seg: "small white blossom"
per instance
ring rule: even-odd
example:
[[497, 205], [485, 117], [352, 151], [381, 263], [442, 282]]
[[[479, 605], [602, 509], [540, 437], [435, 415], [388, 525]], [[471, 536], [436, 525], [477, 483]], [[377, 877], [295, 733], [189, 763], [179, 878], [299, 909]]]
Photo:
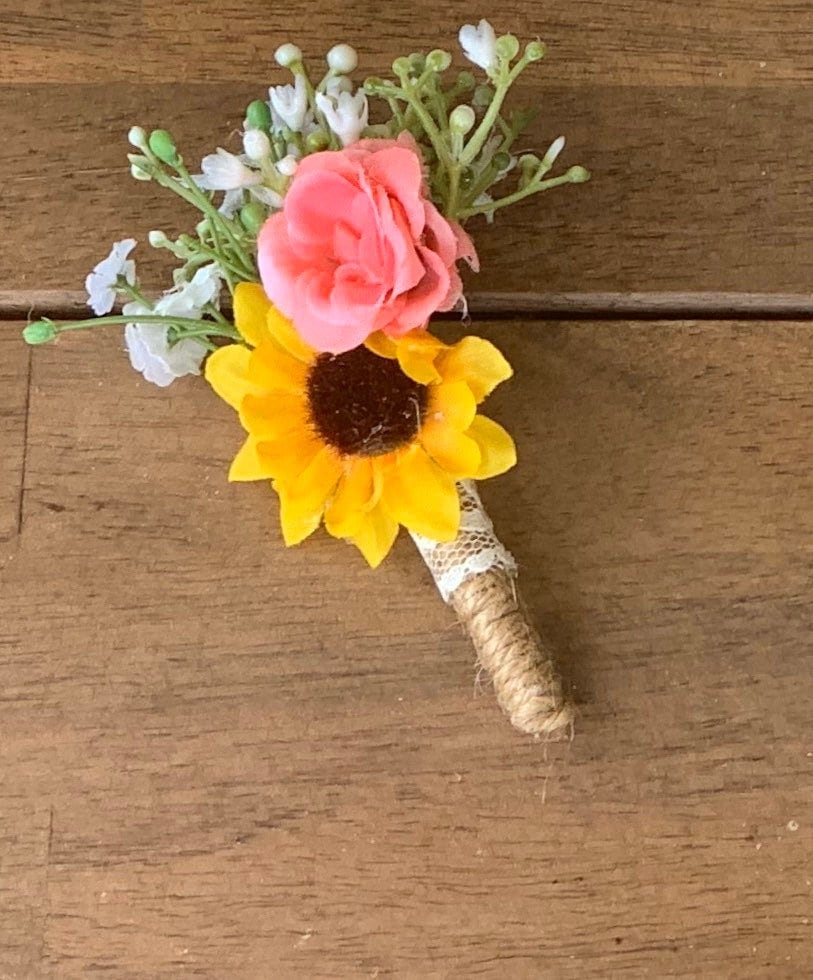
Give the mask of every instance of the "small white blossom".
[[[283, 196], [270, 188], [260, 185], [255, 185], [247, 189], [250, 196], [272, 210], [280, 210], [283, 205]], [[228, 218], [232, 218], [246, 203], [244, 188], [226, 191], [218, 211]]]
[[482, 19], [477, 26], [468, 24], [461, 27], [458, 35], [460, 44], [467, 59], [490, 73], [497, 65], [496, 36], [493, 28], [487, 20]]
[[347, 74], [353, 72], [356, 68], [358, 64], [358, 56], [356, 51], [351, 45], [344, 44], [338, 44], [331, 48], [327, 55], [327, 64], [332, 71], [342, 74]]
[[352, 82], [346, 77], [342, 75], [328, 77], [325, 82], [325, 92], [330, 98], [337, 99], [342, 92], [352, 93], [353, 89]]
[[340, 92], [334, 99], [322, 93], [316, 95], [317, 106], [321, 110], [330, 128], [339, 138], [345, 147], [357, 141], [368, 122], [369, 107], [366, 94], [360, 89], [353, 95], [348, 92]]
[[243, 206], [245, 202], [245, 195], [242, 189], [230, 190], [225, 192], [223, 199], [218, 211], [227, 218], [232, 218]]
[[148, 147], [148, 142], [146, 133], [143, 128], [134, 125], [128, 132], [128, 142], [135, 147], [143, 150]]
[[298, 161], [296, 157], [290, 154], [279, 161], [276, 165], [277, 171], [283, 176], [288, 177], [292, 177], [295, 173], [298, 166]]
[[276, 49], [274, 57], [278, 64], [282, 67], [288, 67], [293, 64], [302, 61], [303, 54], [300, 48], [294, 44], [289, 42], [281, 45]]
[[89, 297], [87, 305], [91, 307], [96, 315], [108, 314], [115, 304], [117, 293], [115, 287], [117, 279], [122, 275], [130, 285], [135, 284], [135, 261], [126, 258], [136, 245], [136, 239], [125, 239], [114, 244], [109, 255], [94, 267], [91, 273], [86, 277], [85, 285]]
[[269, 138], [262, 130], [256, 129], [248, 129], [243, 136], [243, 146], [246, 157], [253, 162], [260, 163], [269, 157], [271, 150], [271, 146]]
[[215, 301], [221, 291], [221, 272], [215, 263], [198, 268], [191, 280], [165, 293], [155, 304], [154, 312], [159, 315], [183, 318], [199, 319], [205, 306]]
[[219, 147], [215, 153], [205, 156], [201, 162], [202, 174], [192, 176], [198, 186], [205, 190], [219, 191], [217, 190], [230, 191], [249, 187], [259, 184], [263, 178], [258, 172], [250, 168], [237, 156]]
[[[159, 323], [140, 323], [136, 321], [125, 326], [125, 341], [132, 366], [143, 375], [146, 380], [164, 388], [177, 378], [186, 375], [199, 375], [201, 363], [207, 351], [206, 345], [194, 338], [183, 339], [170, 347], [168, 340], [168, 327]], [[191, 281], [165, 293], [152, 309], [137, 302], [127, 304], [122, 308], [125, 316], [161, 315], [181, 319], [200, 319], [205, 306], [216, 301], [221, 288], [221, 275], [216, 265], [212, 264], [198, 270]]]
[[125, 328], [125, 341], [132, 367], [143, 375], [146, 380], [160, 387], [166, 387], [176, 379], [185, 375], [199, 375], [201, 363], [207, 352], [207, 346], [193, 338], [181, 340], [173, 346], [169, 346], [167, 336], [167, 328], [160, 324], [146, 323], [128, 323]]
[[293, 132], [302, 132], [305, 125], [308, 108], [307, 88], [304, 76], [297, 73], [293, 85], [286, 85], [272, 86], [269, 90], [269, 98], [272, 115], [273, 124], [276, 131], [286, 128]]
[[[245, 191], [265, 206], [274, 209], [282, 208], [282, 198], [280, 194], [262, 184], [263, 178], [262, 174], [247, 165], [248, 156], [241, 158], [219, 147], [217, 152], [202, 159], [202, 174], [193, 175], [193, 179], [203, 190], [224, 191], [224, 198], [219, 208], [220, 213], [230, 218], [245, 204]], [[261, 137], [265, 136], [258, 131], [251, 131]]]
[[562, 151], [565, 145], [565, 137], [561, 136], [553, 141], [543, 157], [542, 164], [547, 169], [551, 168]]

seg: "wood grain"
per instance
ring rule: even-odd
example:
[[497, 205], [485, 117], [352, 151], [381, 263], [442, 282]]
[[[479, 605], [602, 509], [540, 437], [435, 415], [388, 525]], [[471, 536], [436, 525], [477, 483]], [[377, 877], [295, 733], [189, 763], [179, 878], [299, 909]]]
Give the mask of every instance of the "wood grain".
[[[491, 410], [517, 433], [522, 466], [482, 490], [504, 538], [522, 563], [522, 587], [559, 654], [582, 711], [573, 744], [547, 747], [514, 734], [475, 683], [470, 650], [405, 539], [377, 573], [368, 573], [350, 550], [322, 535], [290, 552], [280, 546], [274, 501], [264, 486], [227, 485], [224, 470], [240, 439], [232, 412], [191, 378], [162, 393], [134, 377], [118, 345], [76, 335], [34, 351], [22, 531], [15, 560], [0, 571], [1, 629], [2, 854], [16, 885], [0, 895], [23, 939], [0, 947], [0, 975], [31, 977], [297, 977], [801, 977], [813, 970], [810, 702], [813, 411], [811, 334], [804, 324], [677, 323], [522, 323], [482, 326], [517, 365], [518, 377], [492, 398]], [[2, 405], [14, 417], [13, 394], [1, 388]]]
[[[813, 92], [808, 51], [813, 33], [813, 11], [790, 2], [723, 0], [677, 4], [636, 0], [611, 5], [571, 0], [561, 8], [533, 11], [517, 0], [485, 14], [524, 36], [543, 35], [550, 43], [550, 59], [519, 88], [517, 102], [543, 107], [524, 148], [542, 150], [561, 132], [569, 137], [562, 163], [584, 162], [595, 174], [592, 184], [557, 191], [518, 207], [491, 228], [474, 226], [485, 271], [469, 283], [475, 306], [480, 293], [498, 294], [503, 308], [517, 291], [531, 296], [538, 310], [549, 296], [611, 292], [811, 293], [806, 270], [810, 254], [808, 133], [813, 125]], [[376, 9], [373, 39], [363, 5], [333, 2], [317, 11], [303, 3], [275, 6], [230, 0], [224, 4], [148, 2], [123, 8], [99, 1], [55, 5], [42, 0], [7, 14], [1, 50], [0, 124], [7, 135], [0, 156], [8, 190], [0, 199], [0, 218], [12, 238], [0, 255], [0, 282], [9, 290], [77, 288], [112, 240], [132, 234], [142, 240], [150, 228], [187, 229], [191, 215], [153, 187], [133, 183], [127, 174], [125, 134], [132, 123], [170, 126], [192, 162], [220, 142], [233, 149], [246, 104], [283, 76], [273, 67], [272, 52], [282, 38], [291, 36], [316, 53], [341, 36], [360, 45], [365, 71], [382, 74], [409, 37], [417, 48], [454, 40], [457, 25], [471, 16], [467, 5]], [[142, 267], [150, 286], [168, 282], [169, 270], [151, 256]], [[32, 213], [40, 217], [42, 230], [32, 234]]]
[[486, 5], [476, 14], [465, 0], [450, 0], [440, 8], [418, 2], [408, 7], [336, 0], [316, 8], [305, 0], [290, 0], [284, 5], [242, 0], [179, 0], [170, 8], [158, 0], [116, 6], [105, 0], [27, 0], [24, 9], [9, 0], [2, 0], [3, 33], [0, 39], [0, 81], [27, 87], [34, 64], [40, 81], [52, 83], [139, 81], [159, 74], [168, 81], [256, 81], [258, 66], [271, 64], [274, 49], [285, 40], [293, 40], [318, 59], [329, 46], [343, 40], [355, 45], [366, 63], [387, 64], [405, 48], [427, 50], [439, 45], [454, 46], [458, 27], [481, 16], [489, 17], [499, 31], [512, 31], [522, 38], [540, 36], [549, 44], [558, 77], [570, 87], [608, 82], [629, 86], [714, 84], [732, 87], [759, 87], [809, 82], [813, 76], [809, 55], [813, 26], [813, 13], [797, 0], [710, 0], [706, 4], [693, 0], [678, 5], [666, 0], [617, 0], [610, 6], [598, 0], [570, 0], [544, 10], [521, 0]]

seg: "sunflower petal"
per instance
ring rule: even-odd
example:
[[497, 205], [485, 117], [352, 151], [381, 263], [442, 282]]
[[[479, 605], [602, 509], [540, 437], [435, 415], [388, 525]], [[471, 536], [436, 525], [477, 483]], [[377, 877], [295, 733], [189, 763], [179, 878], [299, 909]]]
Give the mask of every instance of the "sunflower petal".
[[505, 472], [516, 464], [516, 448], [512, 437], [501, 425], [483, 415], [477, 415], [466, 434], [478, 444], [482, 457], [480, 467], [475, 475], [475, 479], [485, 479]]
[[397, 349], [397, 359], [402, 370], [409, 378], [418, 383], [426, 385], [439, 383], [442, 378], [434, 362], [440, 352], [447, 346], [440, 341], [424, 331], [414, 330], [398, 340]]
[[304, 393], [307, 384], [308, 368], [302, 361], [292, 356], [272, 341], [266, 341], [251, 352], [248, 368], [249, 379], [266, 390]]
[[460, 515], [459, 499], [454, 479], [439, 468], [419, 445], [414, 444], [400, 454], [385, 477], [382, 495], [382, 501], [386, 510], [392, 518], [412, 530], [436, 541], [451, 541], [456, 535], [459, 527]]
[[380, 504], [364, 515], [363, 521], [356, 534], [349, 539], [360, 551], [370, 566], [375, 569], [383, 560], [389, 552], [398, 534], [399, 524], [386, 511]]
[[513, 371], [510, 365], [498, 349], [488, 341], [476, 336], [467, 336], [444, 352], [439, 362], [440, 371], [446, 381], [466, 381], [470, 387], [478, 404], [499, 384], [512, 376]]
[[244, 397], [250, 394], [258, 394], [261, 390], [248, 378], [248, 367], [251, 351], [242, 344], [230, 344], [215, 351], [207, 358], [204, 371], [205, 377], [216, 393], [234, 409], [238, 411]]
[[467, 383], [463, 381], [451, 381], [430, 387], [427, 419], [432, 419], [438, 421], [444, 421], [460, 431], [465, 431], [471, 424], [476, 414], [476, 400]]
[[420, 441], [427, 453], [440, 467], [457, 480], [474, 478], [481, 464], [481, 454], [478, 444], [472, 439], [447, 423], [430, 418], [423, 426], [420, 433]]
[[232, 482], [254, 481], [261, 479], [268, 479], [274, 476], [274, 472], [270, 469], [266, 460], [258, 454], [257, 443], [253, 436], [248, 437], [232, 462], [229, 470], [228, 479]]
[[266, 323], [269, 309], [271, 304], [263, 288], [259, 283], [241, 282], [235, 288], [233, 299], [234, 317], [235, 327], [250, 346], [256, 347], [269, 336]]
[[372, 352], [382, 357], [389, 359], [395, 359], [397, 356], [397, 346], [395, 341], [380, 331], [370, 335], [365, 342], [364, 346]]
[[240, 417], [242, 426], [259, 440], [275, 440], [292, 433], [303, 431], [310, 434], [307, 422], [307, 414], [304, 399], [293, 393], [278, 391], [246, 395], [239, 407]]
[[313, 533], [319, 526], [321, 519], [321, 511], [307, 508], [302, 506], [302, 501], [281, 486], [275, 485], [280, 501], [280, 521], [284, 543], [289, 547], [300, 543]]
[[292, 482], [278, 481], [274, 484], [280, 495], [281, 507], [280, 514], [284, 540], [287, 545], [297, 544], [311, 533], [319, 525], [327, 500], [332, 493], [341, 475], [341, 465], [335, 453], [327, 447], [322, 447], [301, 473]]
[[293, 357], [307, 365], [312, 364], [316, 357], [314, 350], [303, 340], [291, 321], [272, 305], [267, 312], [266, 326], [268, 333], [279, 346]]
[[286, 486], [293, 484], [310, 465], [322, 448], [321, 444], [312, 438], [306, 431], [292, 431], [277, 440], [257, 441], [257, 453], [263, 464], [276, 481]]
[[373, 470], [370, 459], [358, 457], [350, 462], [332, 500], [325, 513], [325, 526], [329, 533], [338, 538], [352, 537], [356, 534], [367, 512], [374, 502], [374, 485]]

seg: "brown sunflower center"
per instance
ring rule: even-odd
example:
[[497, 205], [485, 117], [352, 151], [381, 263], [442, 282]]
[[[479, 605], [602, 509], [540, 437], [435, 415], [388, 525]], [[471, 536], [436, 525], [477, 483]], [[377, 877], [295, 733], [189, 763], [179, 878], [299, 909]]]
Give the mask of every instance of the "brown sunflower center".
[[375, 456], [388, 453], [410, 442], [418, 432], [421, 418], [426, 408], [428, 389], [405, 375], [396, 360], [383, 358], [362, 346], [337, 355], [324, 353], [319, 355], [312, 367], [307, 382], [307, 390], [311, 422], [320, 437], [343, 455]]

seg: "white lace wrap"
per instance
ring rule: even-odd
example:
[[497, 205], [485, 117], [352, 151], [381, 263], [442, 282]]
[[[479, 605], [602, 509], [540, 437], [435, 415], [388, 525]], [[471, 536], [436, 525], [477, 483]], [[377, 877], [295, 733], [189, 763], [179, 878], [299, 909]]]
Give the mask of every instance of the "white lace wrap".
[[496, 537], [492, 523], [483, 507], [474, 481], [461, 481], [458, 485], [461, 507], [461, 522], [457, 537], [449, 543], [439, 543], [415, 533], [409, 532], [432, 575], [443, 600], [448, 603], [455, 590], [466, 580], [494, 568], [501, 568], [513, 577], [518, 573], [515, 559]]

